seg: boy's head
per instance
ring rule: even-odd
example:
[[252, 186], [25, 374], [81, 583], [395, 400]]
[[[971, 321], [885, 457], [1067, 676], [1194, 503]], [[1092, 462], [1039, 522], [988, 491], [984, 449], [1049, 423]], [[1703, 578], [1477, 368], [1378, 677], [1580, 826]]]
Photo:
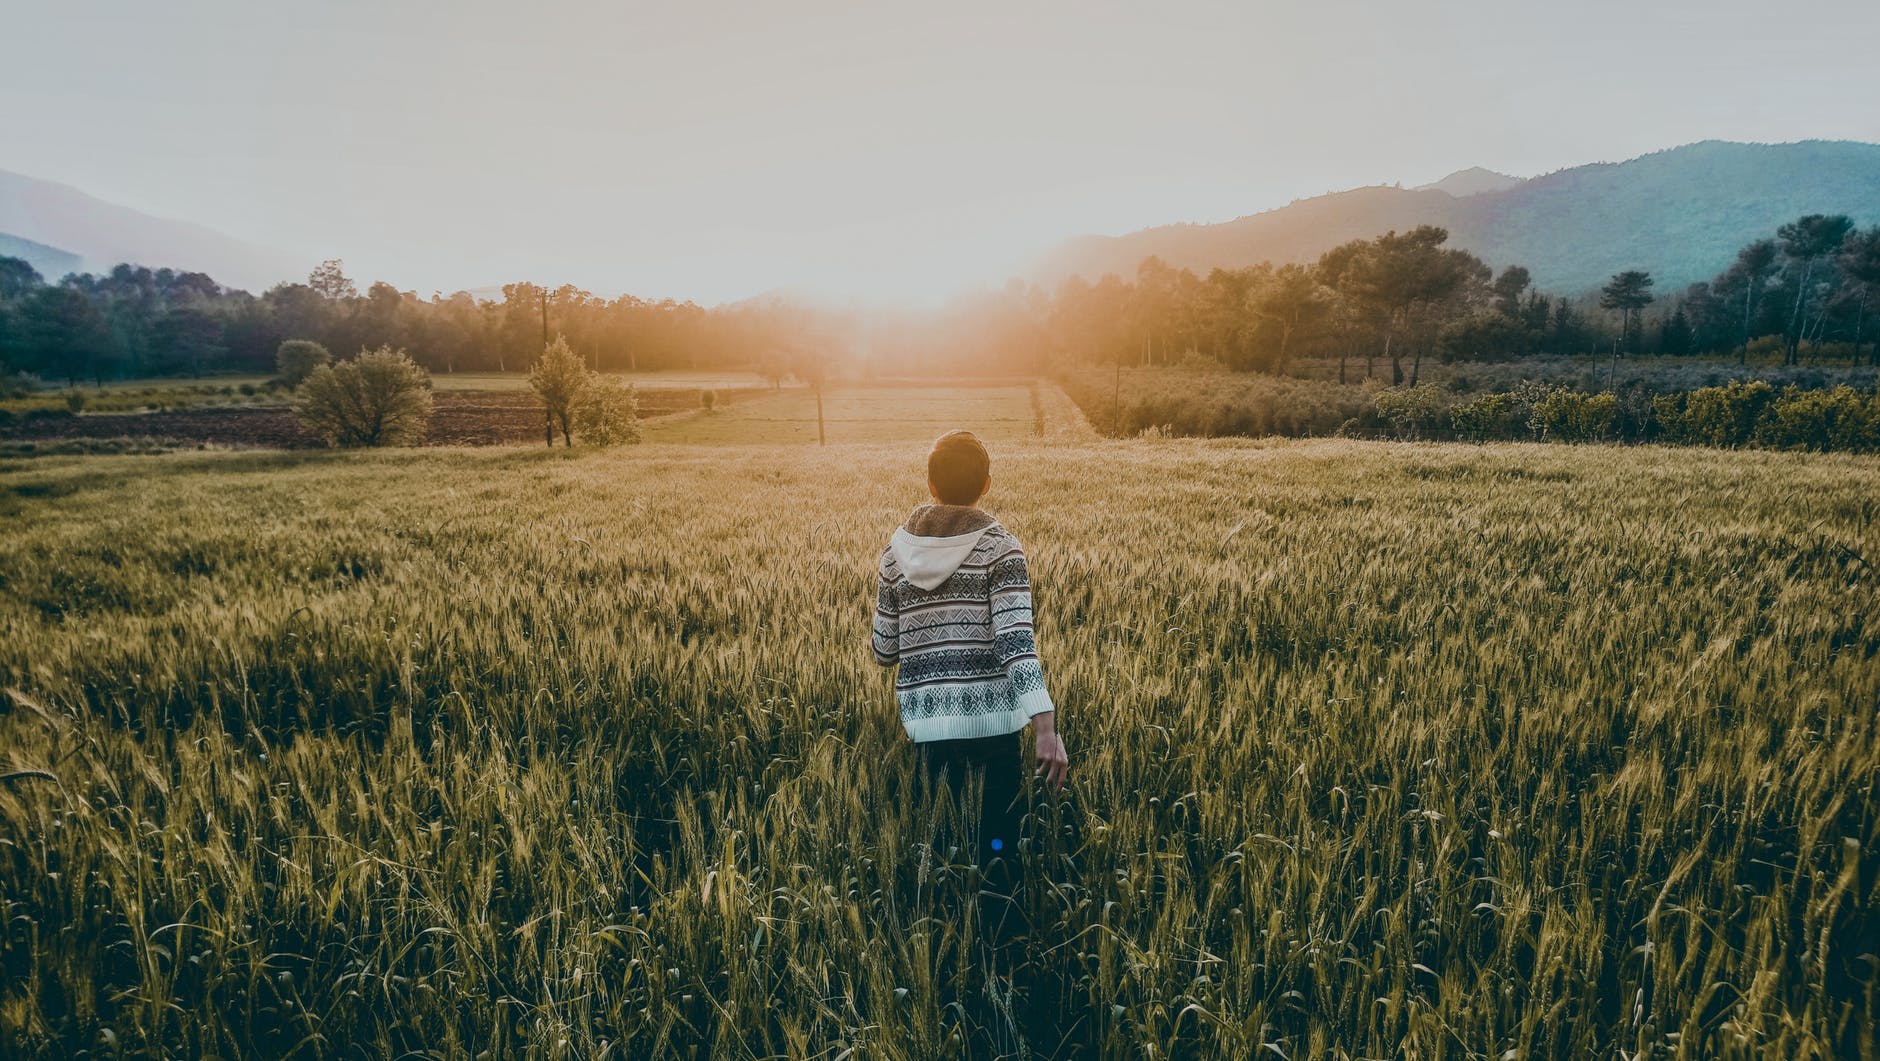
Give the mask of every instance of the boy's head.
[[983, 444], [970, 431], [956, 430], [943, 435], [934, 443], [928, 458], [929, 491], [936, 501], [943, 504], [962, 505], [975, 505], [990, 487], [989, 457]]

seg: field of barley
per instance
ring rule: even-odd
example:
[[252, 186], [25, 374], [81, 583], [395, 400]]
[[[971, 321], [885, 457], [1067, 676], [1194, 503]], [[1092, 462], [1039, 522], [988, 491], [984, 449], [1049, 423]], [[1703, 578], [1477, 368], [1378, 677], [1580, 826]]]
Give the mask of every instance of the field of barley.
[[982, 887], [947, 814], [909, 797], [912, 757], [867, 644], [875, 561], [888, 533], [923, 494], [922, 446], [641, 446], [612, 451], [502, 449], [47, 458], [0, 463], [0, 784], [0, 1054], [10, 1057], [1061, 1058], [1875, 1058], [1880, 1007], [1880, 459], [1834, 455], [1601, 447], [1225, 441], [1021, 442], [1022, 425], [994, 449], [992, 509], [1026, 544], [1039, 607], [1039, 644], [1073, 762], [1072, 784], [1058, 800], [1036, 791], [1017, 900], [1025, 921], [1014, 959], [989, 974], [972, 946]]

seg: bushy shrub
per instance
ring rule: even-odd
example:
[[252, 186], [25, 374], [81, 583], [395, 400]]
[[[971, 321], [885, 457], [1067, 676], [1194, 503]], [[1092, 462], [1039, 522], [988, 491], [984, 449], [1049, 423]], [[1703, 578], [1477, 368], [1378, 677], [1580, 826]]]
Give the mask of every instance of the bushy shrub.
[[619, 377], [590, 373], [581, 401], [575, 412], [575, 429], [584, 444], [603, 446], [636, 443], [641, 439], [639, 423], [637, 393], [634, 387], [621, 381]]
[[1666, 441], [1725, 447], [1746, 445], [1755, 440], [1758, 423], [1777, 397], [1776, 389], [1761, 379], [1698, 389], [1680, 397], [1661, 399], [1655, 403], [1655, 413]]
[[1785, 338], [1780, 335], [1762, 335], [1751, 340], [1747, 345], [1746, 356], [1747, 360], [1780, 359], [1785, 358]]
[[1880, 396], [1865, 394], [1846, 385], [1826, 390], [1808, 390], [1788, 389], [1771, 404], [1756, 428], [1756, 442], [1770, 447], [1869, 452], [1880, 448]]
[[1115, 375], [1099, 370], [1068, 374], [1060, 382], [1094, 428], [1109, 436], [1135, 435], [1151, 425], [1177, 436], [1258, 436], [1276, 433], [1304, 437], [1332, 435], [1348, 419], [1369, 426], [1377, 421], [1370, 394], [1356, 386], [1243, 372], [1193, 371], [1177, 369], [1125, 369], [1119, 410], [1115, 401]]
[[65, 397], [65, 403], [67, 410], [73, 414], [82, 413], [87, 403], [87, 397], [81, 392], [75, 390], [68, 393]]
[[1658, 395], [1640, 380], [1625, 380], [1616, 388], [1592, 393], [1552, 383], [1525, 381], [1460, 400], [1445, 387], [1390, 388], [1375, 380], [1348, 386], [1321, 380], [1285, 379], [1257, 373], [1191, 373], [1176, 369], [1136, 369], [1124, 371], [1118, 410], [1116, 376], [1099, 371], [1066, 376], [1063, 385], [1096, 429], [1114, 436], [1138, 435], [1151, 427], [1163, 436], [1361, 436], [1385, 434], [1403, 438], [1540, 439], [1568, 442], [1656, 440], [1685, 444], [1880, 451], [1880, 389], [1871, 391], [1844, 384], [1828, 389], [1792, 385], [1780, 390], [1767, 380], [1749, 380]]
[[714, 412], [717, 402], [717, 392], [709, 387], [701, 390], [699, 399], [700, 407], [704, 412], [709, 413]]
[[1575, 442], [1598, 441], [1610, 437], [1616, 417], [1618, 404], [1617, 396], [1610, 392], [1589, 395], [1565, 389], [1553, 389], [1533, 405], [1527, 422], [1530, 429], [1542, 439]]
[[242, 383], [239, 388], [239, 393], [245, 396], [253, 396], [257, 393], [257, 389], [253, 383]]
[[1448, 408], [1446, 395], [1438, 388], [1413, 386], [1392, 388], [1378, 392], [1374, 399], [1374, 405], [1379, 415], [1390, 423], [1395, 431], [1402, 437], [1416, 439], [1428, 434], [1441, 431], [1446, 423]]
[[1478, 441], [1513, 437], [1526, 427], [1524, 421], [1515, 415], [1515, 397], [1508, 393], [1490, 393], [1450, 407], [1450, 420], [1452, 428], [1458, 437]]
[[41, 382], [39, 378], [29, 373], [9, 371], [0, 367], [0, 400], [9, 400], [27, 397], [40, 388]]
[[316, 367], [299, 387], [294, 409], [304, 429], [335, 447], [359, 447], [420, 444], [424, 439], [432, 409], [429, 374], [402, 351], [386, 346], [374, 351], [362, 351], [356, 359]]
[[295, 339], [282, 342], [277, 349], [276, 366], [279, 376], [285, 385], [291, 388], [300, 386], [319, 366], [330, 364], [332, 360], [330, 353], [325, 347], [315, 341]]

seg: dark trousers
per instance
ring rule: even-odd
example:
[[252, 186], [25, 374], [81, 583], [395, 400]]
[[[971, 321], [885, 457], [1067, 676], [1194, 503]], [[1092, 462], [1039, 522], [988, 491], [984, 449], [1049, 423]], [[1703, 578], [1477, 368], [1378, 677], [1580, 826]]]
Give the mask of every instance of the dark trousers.
[[968, 778], [980, 780], [982, 796], [977, 807], [966, 806], [966, 822], [977, 826], [975, 862], [985, 868], [997, 857], [1015, 863], [1023, 809], [1020, 805], [1023, 763], [1020, 732], [990, 737], [922, 742], [916, 745], [921, 770], [929, 785], [937, 787], [943, 778], [957, 799], [969, 792]]

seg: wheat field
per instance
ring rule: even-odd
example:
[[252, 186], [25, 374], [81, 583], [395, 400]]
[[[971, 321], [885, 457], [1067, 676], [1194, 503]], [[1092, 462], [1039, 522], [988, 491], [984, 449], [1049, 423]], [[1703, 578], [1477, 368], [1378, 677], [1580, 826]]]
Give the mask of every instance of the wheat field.
[[1020, 957], [989, 975], [973, 944], [982, 881], [959, 860], [951, 816], [910, 795], [911, 755], [866, 642], [875, 558], [922, 489], [920, 446], [172, 455], [16, 461], [0, 474], [0, 941], [0, 1052], [10, 1056], [710, 1058], [1870, 1058], [1879, 1055], [1880, 745], [1880, 459], [1646, 448], [1157, 441], [994, 446], [992, 509], [1028, 546], [1039, 611], [1039, 644], [1074, 766], [1061, 799], [1038, 793], [1019, 887]]

